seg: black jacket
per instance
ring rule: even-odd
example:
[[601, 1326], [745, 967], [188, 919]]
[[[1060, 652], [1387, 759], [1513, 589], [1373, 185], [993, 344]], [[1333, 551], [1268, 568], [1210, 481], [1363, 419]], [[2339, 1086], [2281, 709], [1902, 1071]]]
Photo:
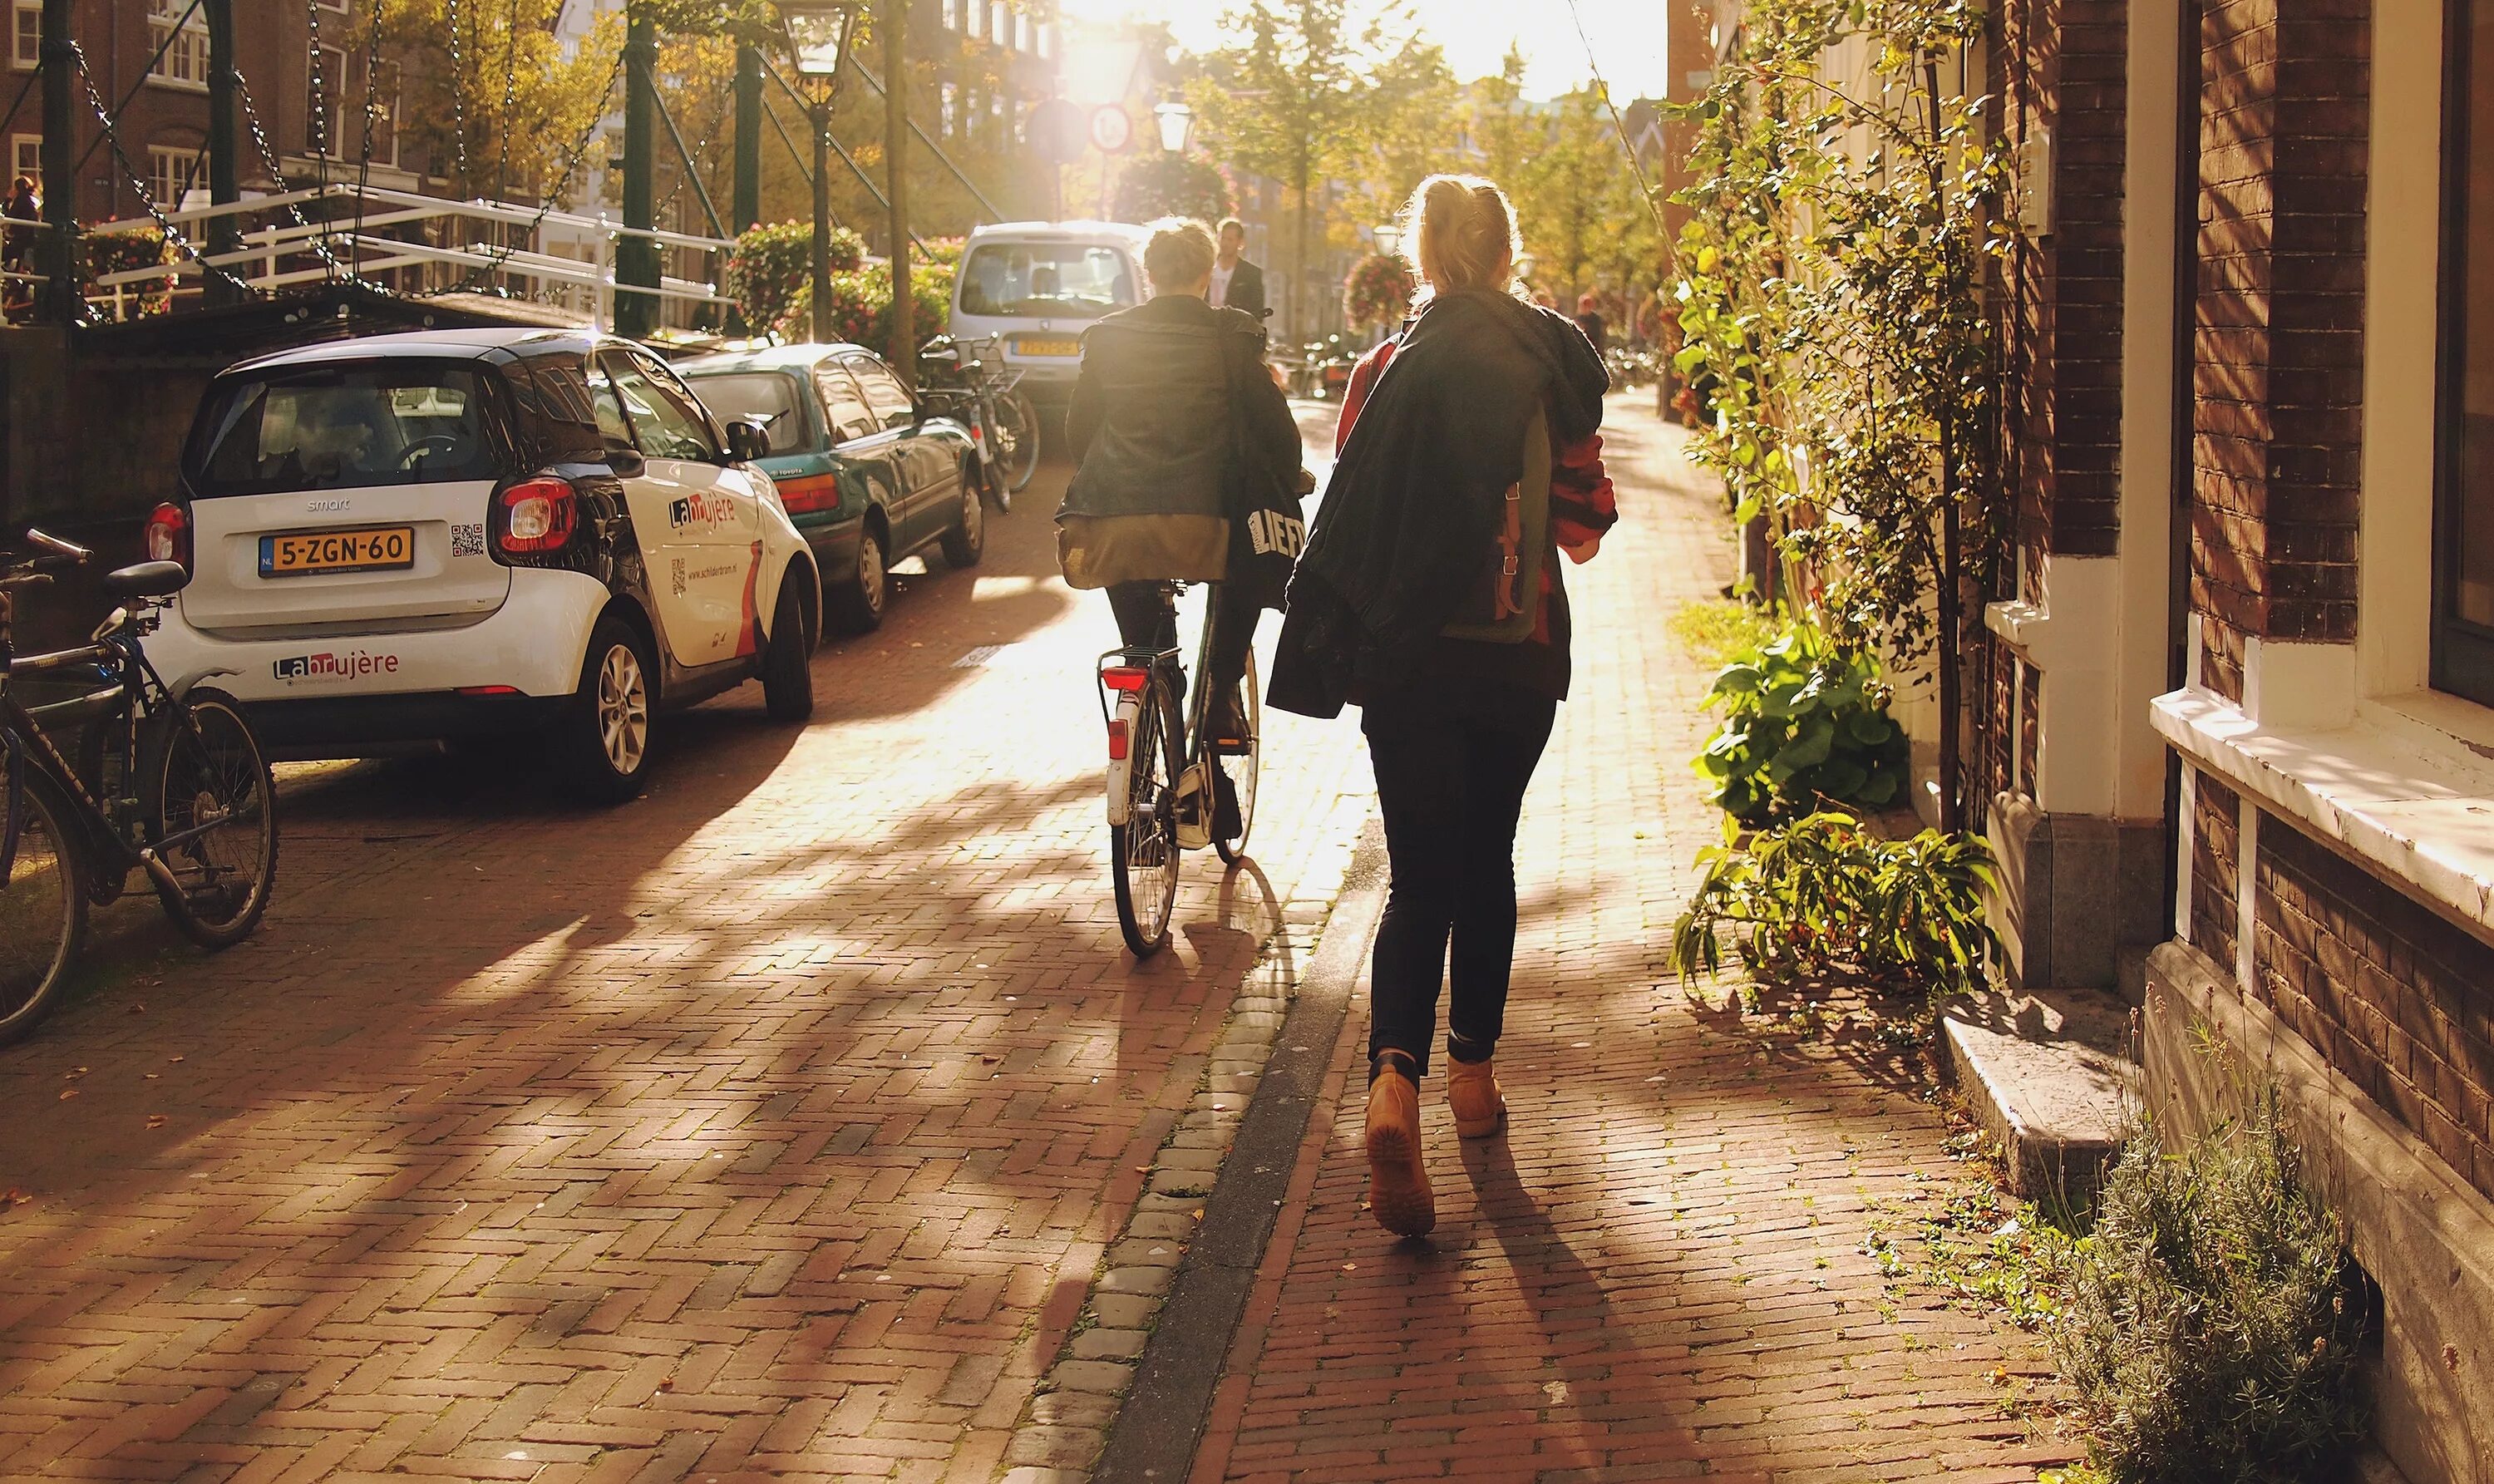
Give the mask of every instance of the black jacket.
[[1475, 577], [1481, 552], [1496, 539], [1505, 492], [1520, 477], [1525, 429], [1536, 405], [1548, 409], [1553, 445], [1574, 444], [1598, 430], [1609, 377], [1572, 321], [1503, 293], [1471, 290], [1437, 295], [1425, 305], [1365, 404], [1336, 465], [1292, 585], [1269, 693], [1271, 705], [1306, 714], [1331, 717], [1352, 697], [1384, 690], [1414, 676]]
[[1225, 307], [1242, 311], [1262, 321], [1267, 310], [1264, 280], [1262, 268], [1242, 257], [1235, 266], [1225, 295]]
[[[1232, 522], [1248, 488], [1238, 476], [1242, 467], [1293, 472], [1299, 468], [1299, 439], [1285, 397], [1262, 364], [1266, 336], [1261, 323], [1240, 311], [1213, 308], [1197, 296], [1166, 295], [1098, 320], [1084, 335], [1084, 359], [1066, 414], [1068, 444], [1080, 463], [1058, 513], [1060, 556], [1068, 580], [1080, 589], [1155, 579], [1220, 580], [1228, 570]], [[1232, 451], [1233, 426], [1244, 446]]]

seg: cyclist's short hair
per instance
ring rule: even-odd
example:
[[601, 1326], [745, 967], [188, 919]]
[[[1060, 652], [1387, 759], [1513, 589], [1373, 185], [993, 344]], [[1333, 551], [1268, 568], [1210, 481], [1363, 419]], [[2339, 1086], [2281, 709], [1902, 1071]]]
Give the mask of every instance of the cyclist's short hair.
[[1201, 220], [1167, 218], [1151, 224], [1151, 234], [1144, 251], [1144, 265], [1155, 291], [1180, 291], [1209, 278], [1218, 251], [1211, 232]]
[[1246, 229], [1245, 224], [1235, 216], [1223, 218], [1214, 228], [1216, 237], [1226, 235], [1234, 228], [1244, 237]]

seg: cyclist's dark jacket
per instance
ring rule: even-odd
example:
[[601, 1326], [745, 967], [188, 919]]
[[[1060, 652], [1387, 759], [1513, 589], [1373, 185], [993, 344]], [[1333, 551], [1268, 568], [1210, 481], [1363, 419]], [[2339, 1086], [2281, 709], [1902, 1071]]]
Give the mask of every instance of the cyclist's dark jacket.
[[[1500, 292], [1463, 289], [1435, 295], [1401, 337], [1343, 446], [1293, 580], [1268, 694], [1276, 708], [1331, 717], [1346, 704], [1431, 674], [1455, 647], [1469, 669], [1549, 658], [1527, 646], [1505, 647], [1441, 639], [1474, 586], [1482, 552], [1497, 540], [1506, 492], [1521, 473], [1526, 427], [1536, 406], [1547, 409], [1551, 442], [1564, 459], [1597, 433], [1609, 376], [1581, 331], [1567, 318]], [[1564, 652], [1555, 688], [1565, 694]]]
[[[1271, 482], [1239, 478], [1240, 463], [1270, 470], [1296, 471], [1300, 440], [1285, 398], [1262, 363], [1266, 335], [1259, 320], [1241, 311], [1212, 308], [1201, 298], [1171, 293], [1101, 319], [1084, 334], [1084, 359], [1067, 413], [1068, 443], [1080, 463], [1057, 516], [1061, 565], [1069, 584], [1080, 590], [1149, 580], [1218, 581], [1227, 574], [1236, 507]], [[1232, 415], [1243, 449], [1232, 454]]]

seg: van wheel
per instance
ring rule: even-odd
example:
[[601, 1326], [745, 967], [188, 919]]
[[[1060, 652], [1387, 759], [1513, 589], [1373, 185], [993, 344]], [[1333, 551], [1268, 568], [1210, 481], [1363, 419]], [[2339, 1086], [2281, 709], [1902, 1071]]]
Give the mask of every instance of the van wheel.
[[761, 671], [768, 715], [776, 722], [803, 723], [810, 717], [815, 707], [805, 604], [798, 584], [804, 573], [793, 565], [781, 582]]
[[957, 569], [972, 567], [978, 564], [984, 555], [985, 533], [985, 505], [976, 480], [964, 469], [961, 485], [958, 524], [941, 538], [942, 553], [949, 565]]
[[556, 725], [557, 761], [563, 787], [590, 802], [616, 803], [635, 797], [649, 770], [654, 705], [652, 661], [643, 643], [631, 626], [610, 613], [594, 625], [585, 658], [581, 685], [564, 716]]
[[841, 627], [848, 632], [861, 634], [875, 631], [883, 621], [889, 593], [886, 553], [882, 537], [870, 526], [861, 531], [858, 550], [851, 572], [831, 593], [833, 607]]

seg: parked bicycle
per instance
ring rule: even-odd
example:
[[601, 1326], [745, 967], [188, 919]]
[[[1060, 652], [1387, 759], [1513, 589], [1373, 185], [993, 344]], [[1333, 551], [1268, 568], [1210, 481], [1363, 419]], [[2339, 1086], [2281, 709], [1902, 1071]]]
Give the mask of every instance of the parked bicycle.
[[247, 721], [231, 697], [202, 686], [172, 694], [145, 657], [143, 641], [189, 575], [174, 561], [149, 561], [106, 575], [102, 591], [121, 603], [84, 647], [56, 653], [14, 657], [10, 626], [15, 595], [92, 560], [84, 548], [29, 530], [30, 556], [0, 558], [0, 1043], [21, 1037], [51, 1010], [79, 954], [89, 909], [123, 895], [133, 870], [143, 871], [172, 923], [203, 948], [224, 949], [248, 938], [264, 913], [274, 885], [278, 844], [270, 770]]
[[928, 340], [920, 350], [922, 391], [937, 410], [967, 425], [979, 451], [990, 504], [1001, 513], [1010, 509], [1013, 497], [1028, 484], [1038, 464], [1041, 435], [1036, 408], [1019, 388], [1021, 372], [1003, 363], [998, 336], [963, 343], [944, 335]]
[[[1242, 860], [1253, 822], [1260, 767], [1261, 694], [1254, 654], [1248, 653], [1239, 710], [1244, 737], [1213, 738], [1206, 723], [1213, 696], [1210, 675], [1214, 616], [1219, 607], [1217, 588], [1207, 606], [1196, 670], [1200, 681], [1190, 707], [1178, 651], [1118, 650], [1101, 655], [1098, 673], [1109, 741], [1108, 801], [1112, 880], [1120, 926], [1128, 947], [1139, 957], [1149, 957], [1167, 944], [1182, 851], [1209, 846], [1231, 866]], [[1224, 821], [1221, 795], [1225, 786], [1234, 798], [1235, 818]], [[1173, 610], [1182, 583], [1166, 583], [1161, 593]]]

